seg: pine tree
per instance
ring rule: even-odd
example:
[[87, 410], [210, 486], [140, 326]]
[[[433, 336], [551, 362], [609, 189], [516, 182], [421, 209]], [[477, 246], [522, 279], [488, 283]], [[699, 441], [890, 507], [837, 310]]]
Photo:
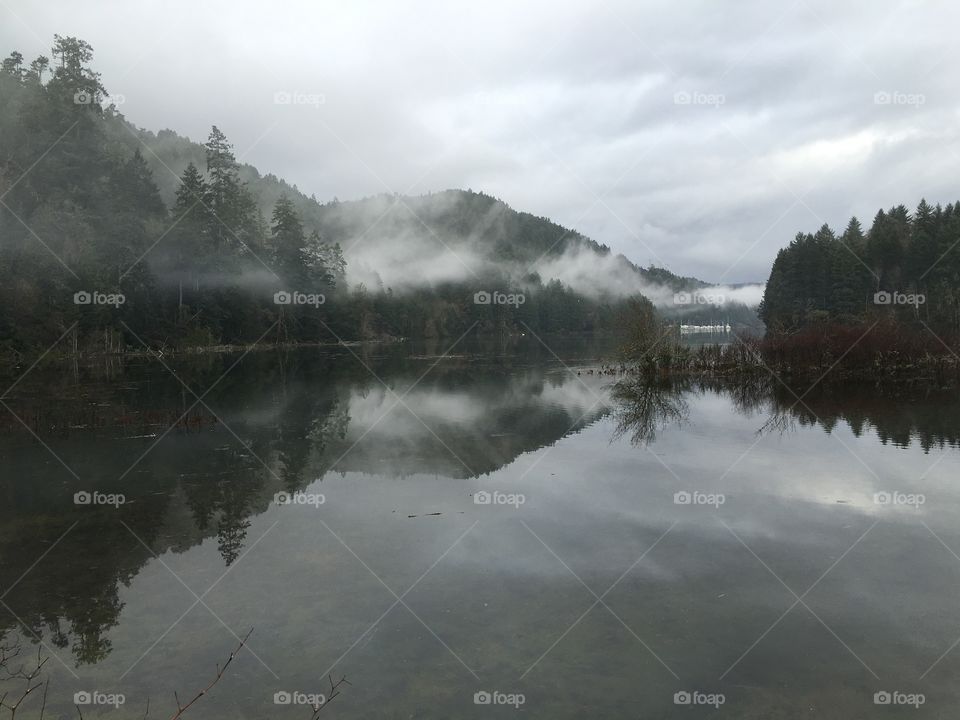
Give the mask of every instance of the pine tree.
[[912, 240], [910, 244], [910, 251], [906, 259], [906, 278], [909, 289], [923, 293], [930, 280], [929, 273], [934, 267], [938, 260], [937, 233], [936, 222], [933, 210], [923, 198], [917, 208], [913, 224]]
[[175, 224], [170, 231], [166, 265], [171, 271], [177, 286], [177, 297], [178, 319], [182, 319], [184, 314], [185, 298], [190, 291], [196, 293], [200, 291], [199, 273], [211, 270], [212, 244], [208, 231], [211, 225], [206, 207], [203, 203], [208, 193], [206, 181], [195, 165], [191, 161], [180, 178], [181, 185], [176, 191], [172, 217]]
[[307, 240], [307, 249], [306, 247], [308, 273], [312, 281], [326, 286], [331, 289], [342, 286], [345, 281], [345, 272], [346, 264], [339, 243], [329, 244], [323, 241], [318, 231], [313, 230]]
[[49, 67], [49, 59], [45, 56], [41, 55], [31, 62], [28, 77], [29, 79], [37, 84], [43, 85], [43, 75]]
[[206, 145], [206, 163], [209, 179], [205, 201], [209, 210], [209, 232], [214, 241], [214, 248], [219, 251], [226, 246], [231, 235], [236, 235], [239, 219], [239, 204], [240, 182], [238, 176], [237, 166], [231, 147], [225, 136], [217, 127], [213, 125]]
[[24, 79], [24, 72], [22, 68], [23, 56], [20, 52], [13, 51], [10, 56], [2, 61], [0, 68], [5, 73], [18, 80]]
[[306, 252], [306, 238], [301, 220], [293, 204], [286, 195], [282, 195], [275, 204], [272, 215], [271, 240], [275, 268], [287, 286], [306, 292], [306, 272], [310, 262]]

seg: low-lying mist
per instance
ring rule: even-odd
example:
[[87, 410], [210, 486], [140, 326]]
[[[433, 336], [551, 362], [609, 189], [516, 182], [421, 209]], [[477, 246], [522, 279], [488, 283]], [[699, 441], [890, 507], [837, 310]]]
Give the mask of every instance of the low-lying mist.
[[[450, 240], [425, 232], [406, 232], [388, 236], [372, 234], [344, 247], [347, 264], [347, 281], [350, 286], [362, 285], [373, 291], [391, 290], [400, 294], [442, 283], [463, 283], [489, 289], [522, 290], [529, 285], [531, 274], [537, 274], [544, 285], [555, 279], [579, 293], [592, 299], [609, 298], [618, 299], [641, 293], [659, 307], [684, 307], [676, 299], [677, 290], [669, 286], [648, 281], [623, 255], [603, 254], [584, 244], [572, 244], [563, 254], [543, 256], [529, 265], [517, 261], [497, 262], [480, 252], [482, 247], [476, 239]], [[734, 286], [721, 285], [705, 287], [691, 294], [690, 309], [707, 304], [717, 306], [732, 302], [755, 308], [763, 298], [764, 284]], [[490, 278], [509, 278], [510, 288], [487, 288]]]

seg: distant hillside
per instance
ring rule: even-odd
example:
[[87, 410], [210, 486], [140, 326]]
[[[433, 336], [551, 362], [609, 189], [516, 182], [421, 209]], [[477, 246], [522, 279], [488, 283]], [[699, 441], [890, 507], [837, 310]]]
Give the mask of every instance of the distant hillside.
[[[369, 236], [372, 245], [389, 238], [437, 235], [432, 252], [445, 249], [442, 243], [493, 264], [532, 264], [544, 259], [557, 258], [573, 251], [586, 251], [603, 258], [611, 256], [610, 248], [546, 218], [515, 210], [501, 200], [481, 192], [453, 189], [416, 196], [399, 196], [383, 194], [357, 200], [321, 202], [272, 174], [262, 174], [252, 165], [240, 164], [239, 177], [247, 185], [262, 212], [267, 216], [283, 194], [292, 200], [308, 231], [318, 230], [325, 241], [347, 247], [359, 238]], [[191, 162], [202, 168], [205, 162], [205, 147], [168, 129], [155, 133], [128, 124], [126, 133], [140, 138], [153, 152], [145, 155], [162, 196], [170, 205], [180, 184], [179, 177]], [[635, 274], [645, 283], [662, 285], [674, 291], [704, 287], [709, 284], [695, 278], [678, 276], [663, 268], [642, 269], [620, 255], [612, 256], [624, 271]], [[131, 136], [128, 142], [132, 152], [139, 143]]]
[[[482, 283], [498, 277], [518, 288], [526, 286], [531, 277], [545, 283], [556, 278], [574, 290], [597, 299], [612, 299], [640, 293], [650, 298], [663, 315], [697, 325], [723, 321], [756, 329], [760, 326], [754, 309], [733, 301], [720, 308], [709, 306], [675, 306], [673, 294], [712, 287], [698, 278], [680, 276], [660, 267], [642, 268], [594, 240], [543, 217], [516, 210], [486, 193], [452, 189], [416, 196], [382, 194], [357, 200], [320, 202], [272, 174], [262, 175], [255, 167], [246, 164], [239, 167], [239, 174], [265, 215], [284, 194], [291, 199], [308, 231], [317, 231], [325, 242], [342, 246], [347, 263], [347, 280], [354, 285], [361, 283], [369, 289], [403, 291], [429, 284], [452, 282]], [[167, 129], [156, 133], [129, 126], [124, 135], [135, 144], [134, 133], [156, 154], [146, 154], [162, 196], [169, 202], [180, 185], [177, 178], [191, 161], [200, 168], [205, 161], [205, 147]]]

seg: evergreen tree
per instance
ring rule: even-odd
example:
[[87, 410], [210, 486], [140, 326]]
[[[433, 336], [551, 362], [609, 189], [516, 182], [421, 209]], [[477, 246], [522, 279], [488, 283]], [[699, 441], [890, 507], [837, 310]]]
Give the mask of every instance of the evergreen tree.
[[2, 61], [2, 71], [5, 73], [18, 80], [22, 78], [24, 72], [22, 68], [23, 57], [21, 53], [13, 51], [10, 56]]
[[176, 284], [177, 298], [177, 318], [182, 321], [189, 296], [200, 293], [200, 274], [212, 270], [211, 260], [213, 252], [212, 244], [208, 231], [210, 227], [207, 210], [202, 201], [207, 195], [206, 181], [195, 165], [191, 162], [180, 177], [181, 184], [176, 192], [172, 215], [173, 223], [167, 248], [165, 265]]
[[271, 239], [275, 268], [287, 287], [306, 291], [307, 271], [310, 264], [310, 259], [306, 250], [306, 239], [302, 223], [291, 201], [286, 195], [279, 197], [272, 214]]
[[213, 240], [215, 250], [220, 254], [226, 251], [241, 252], [246, 251], [253, 252], [262, 243], [263, 225], [255, 202], [239, 177], [239, 167], [227, 137], [214, 125], [205, 146], [208, 178], [204, 201], [208, 210], [208, 233]]
[[[960, 260], [952, 250], [960, 234], [960, 222], [956, 204], [932, 207], [926, 200], [921, 200], [913, 217], [902, 204], [877, 214], [868, 233], [864, 234], [858, 221], [853, 217], [839, 240], [834, 239], [825, 226], [814, 236], [799, 235], [790, 246], [779, 253], [774, 263], [759, 312], [769, 331], [782, 332], [797, 328], [817, 317], [847, 323], [863, 322], [869, 318], [887, 316], [905, 322], [922, 320], [930, 327], [951, 334], [960, 334]], [[901, 298], [913, 295], [916, 299], [913, 303], [889, 302], [893, 297]], [[817, 278], [825, 267], [830, 281], [825, 287]]]

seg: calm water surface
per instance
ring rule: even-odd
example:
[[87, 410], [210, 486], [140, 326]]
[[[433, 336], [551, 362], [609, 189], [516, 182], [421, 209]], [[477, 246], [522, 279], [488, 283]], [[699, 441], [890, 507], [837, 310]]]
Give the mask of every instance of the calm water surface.
[[[250, 643], [187, 718], [306, 718], [309, 708], [275, 704], [275, 693], [327, 693], [328, 673], [351, 682], [320, 716], [342, 718], [612, 717], [852, 718], [953, 716], [960, 693], [960, 493], [957, 488], [960, 405], [953, 391], [796, 388], [796, 395], [772, 382], [739, 387], [665, 383], [626, 386], [596, 371], [607, 348], [571, 341], [543, 345], [530, 337], [504, 346], [420, 346], [361, 347], [140, 362], [32, 372], [9, 392], [0, 422], [0, 631], [50, 655], [47, 717], [71, 716], [74, 692], [123, 693], [123, 707], [83, 706], [83, 717], [142, 717], [149, 697], [151, 718], [175, 712], [174, 689], [185, 699], [207, 684], [250, 627]], [[922, 706], [875, 706], [875, 692], [923, 693]], [[721, 707], [676, 705], [675, 693], [722, 695]], [[520, 706], [475, 704], [480, 692], [515, 694]], [[95, 493], [97, 502], [122, 494], [123, 504], [76, 504], [75, 493]], [[32, 698], [16, 717], [39, 717], [39, 704]]]

